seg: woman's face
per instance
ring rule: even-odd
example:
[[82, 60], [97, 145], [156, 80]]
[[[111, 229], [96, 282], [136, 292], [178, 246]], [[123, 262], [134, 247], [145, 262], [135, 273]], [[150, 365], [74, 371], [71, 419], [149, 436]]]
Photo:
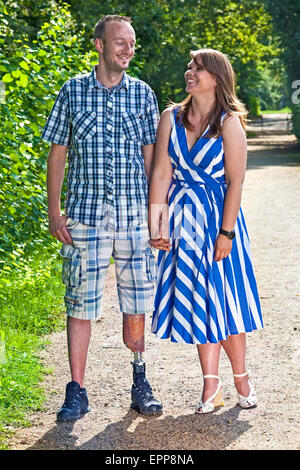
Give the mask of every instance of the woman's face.
[[201, 92], [215, 91], [216, 84], [216, 80], [214, 76], [205, 69], [202, 63], [201, 58], [197, 58], [197, 63], [193, 58], [189, 63], [186, 71], [184, 76], [186, 83], [186, 92], [193, 94]]

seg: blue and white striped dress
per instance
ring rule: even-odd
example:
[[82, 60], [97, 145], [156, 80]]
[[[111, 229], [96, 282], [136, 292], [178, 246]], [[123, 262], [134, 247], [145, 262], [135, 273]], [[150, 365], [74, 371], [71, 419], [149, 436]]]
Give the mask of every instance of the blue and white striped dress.
[[[241, 333], [263, 328], [263, 324], [256, 282], [251, 259], [250, 243], [242, 210], [240, 209], [234, 230], [236, 234], [230, 255], [219, 262], [214, 261], [214, 244], [221, 226], [226, 185], [225, 181], [223, 139], [206, 137], [209, 126], [189, 152], [187, 144], [186, 129], [175, 120], [177, 109], [170, 111], [172, 128], [169, 144], [169, 154], [173, 168], [173, 180], [168, 194], [170, 238], [172, 246], [171, 252], [159, 251], [158, 260], [158, 277], [151, 331], [160, 339], [169, 338], [174, 342], [199, 344], [216, 342], [227, 339], [228, 335]], [[226, 116], [223, 112], [222, 119]]]

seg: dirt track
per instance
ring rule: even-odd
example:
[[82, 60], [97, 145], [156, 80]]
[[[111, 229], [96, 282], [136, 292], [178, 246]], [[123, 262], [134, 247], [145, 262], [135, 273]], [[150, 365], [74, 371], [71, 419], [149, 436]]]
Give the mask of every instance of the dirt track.
[[194, 415], [194, 408], [201, 395], [202, 375], [195, 346], [172, 344], [168, 341], [159, 341], [150, 332], [150, 317], [146, 325], [147, 349], [145, 355], [148, 377], [157, 397], [164, 402], [164, 414], [159, 417], [142, 417], [129, 408], [132, 373], [130, 352], [122, 345], [121, 321], [115, 289], [114, 269], [111, 265], [104, 298], [104, 315], [100, 322], [94, 323], [86, 376], [86, 383], [92, 411], [82, 419], [74, 423], [55, 424], [56, 411], [63, 401], [66, 382], [70, 380], [68, 365], [65, 331], [51, 335], [51, 345], [43, 352], [45, 363], [54, 369], [54, 373], [47, 377], [43, 384], [48, 398], [45, 411], [31, 414], [32, 427], [18, 430], [11, 442], [11, 449], [39, 449], [130, 450], [158, 449], [181, 450], [221, 449], [239, 450], [299, 449], [299, 391], [300, 269], [300, 150], [296, 148], [294, 136], [288, 135], [266, 135], [249, 139], [249, 157], [242, 204], [252, 245], [254, 263], [262, 305], [265, 329], [248, 335], [248, 367], [259, 398], [259, 406], [252, 410], [243, 410], [236, 405], [237, 398], [229, 362], [223, 351], [221, 356], [220, 373], [225, 392], [225, 406], [211, 415]]

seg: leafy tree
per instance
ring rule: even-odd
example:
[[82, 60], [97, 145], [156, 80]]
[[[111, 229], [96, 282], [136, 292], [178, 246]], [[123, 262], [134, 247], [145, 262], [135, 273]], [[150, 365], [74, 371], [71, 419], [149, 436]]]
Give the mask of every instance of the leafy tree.
[[236, 72], [240, 98], [250, 107], [262, 83], [268, 63], [275, 63], [278, 52], [277, 44], [272, 40], [271, 17], [266, 11], [264, 2], [256, 0], [139, 0], [134, 2], [127, 0], [70, 0], [66, 2], [50, 0], [0, 0], [0, 79], [5, 85], [5, 97], [0, 105], [1, 130], [0, 151], [0, 256], [5, 269], [20, 265], [20, 256], [47, 246], [56, 246], [56, 242], [48, 236], [46, 206], [46, 159], [49, 147], [41, 139], [41, 132], [59, 89], [66, 80], [77, 74], [89, 71], [98, 58], [95, 52], [92, 39], [94, 26], [100, 17], [106, 14], [121, 14], [131, 16], [137, 33], [137, 52], [129, 72], [149, 82], [156, 92], [161, 109], [169, 99], [177, 101], [185, 96], [183, 76], [190, 50], [205, 47], [219, 49], [228, 55]]
[[35, 39], [37, 33], [44, 22], [48, 21], [51, 15], [51, 11], [56, 4], [53, 0], [18, 0], [18, 3], [14, 0], [7, 0], [5, 1], [1, 0], [0, 5], [1, 11], [4, 16], [2, 18], [6, 21], [3, 21], [3, 31], [8, 30], [13, 34], [6, 35], [5, 50], [10, 49], [14, 50], [16, 46], [16, 40], [25, 37], [31, 41]]
[[284, 62], [287, 71], [288, 79], [288, 84], [290, 104], [292, 110], [293, 130], [298, 139], [300, 139], [300, 103], [293, 102], [292, 98], [294, 89], [293, 88], [293, 84], [299, 80], [300, 82], [300, 31], [299, 27], [300, 21], [300, 4], [298, 0], [282, 0], [279, 2], [275, 0], [266, 0], [265, 2], [268, 9], [273, 18], [274, 31], [278, 38], [281, 48], [281, 56]]
[[55, 243], [48, 235], [46, 193], [46, 163], [49, 146], [41, 140], [42, 129], [52, 106], [56, 95], [64, 82], [76, 73], [88, 71], [95, 57], [92, 52], [85, 53], [82, 47], [81, 35], [74, 33], [75, 25], [68, 9], [52, 3], [48, 22], [44, 23], [31, 44], [25, 35], [16, 34], [11, 25], [9, 18], [16, 15], [15, 2], [4, 2], [0, 0], [0, 79], [5, 85], [5, 98], [0, 106], [1, 131], [0, 148], [0, 251], [2, 268], [9, 269], [13, 266], [20, 266], [20, 255], [27, 254]]
[[147, 0], [138, 0], [134, 2], [127, 0], [91, 0], [87, 2], [80, 0], [69, 0], [72, 12], [80, 28], [82, 24], [91, 33], [86, 40], [86, 47], [90, 48], [90, 38], [95, 24], [100, 17], [106, 14], [119, 14], [131, 16], [137, 35], [137, 50], [135, 63], [142, 63], [140, 77], [149, 83], [155, 91], [162, 109], [168, 99], [179, 100], [185, 96], [183, 75], [189, 56], [189, 50], [205, 47], [218, 49], [227, 54], [231, 61], [236, 72], [240, 98], [248, 105], [251, 95], [257, 95], [257, 83], [261, 79], [260, 74], [270, 59], [278, 54], [277, 46], [272, 42], [270, 16], [266, 11], [262, 2], [254, 0], [235, 1], [231, 0]]

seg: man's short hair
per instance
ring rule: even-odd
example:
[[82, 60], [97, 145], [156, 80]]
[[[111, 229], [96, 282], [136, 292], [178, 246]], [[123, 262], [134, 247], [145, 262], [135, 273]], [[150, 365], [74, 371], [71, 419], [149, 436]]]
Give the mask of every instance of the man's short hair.
[[97, 22], [97, 23], [95, 27], [94, 34], [94, 39], [99, 38], [103, 40], [105, 28], [106, 24], [113, 21], [122, 22], [126, 22], [130, 24], [131, 24], [131, 18], [126, 16], [114, 15], [107, 15], [103, 17]]

